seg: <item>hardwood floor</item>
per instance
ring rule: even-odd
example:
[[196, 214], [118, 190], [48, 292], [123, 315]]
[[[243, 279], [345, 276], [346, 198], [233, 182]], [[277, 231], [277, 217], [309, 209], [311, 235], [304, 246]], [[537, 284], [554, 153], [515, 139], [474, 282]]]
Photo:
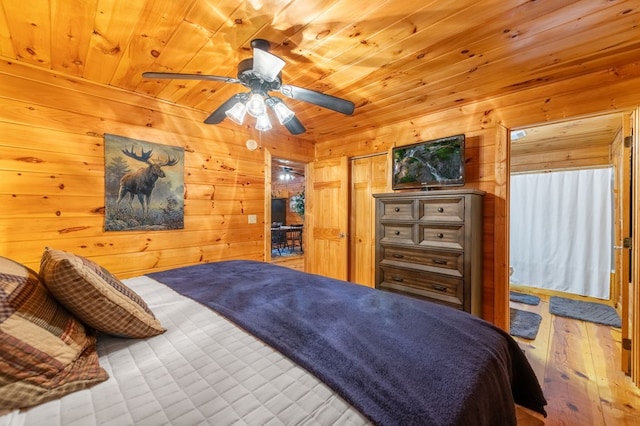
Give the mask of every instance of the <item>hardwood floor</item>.
[[274, 253], [272, 257], [271, 263], [277, 264], [283, 266], [293, 269], [304, 271], [304, 254], [299, 253], [295, 253], [290, 255], [279, 256]]
[[518, 406], [518, 424], [522, 426], [539, 425], [640, 425], [640, 391], [620, 369], [621, 345], [621, 329], [556, 316], [549, 313], [549, 295], [531, 291], [527, 292], [541, 297], [541, 303], [535, 306], [511, 302], [511, 307], [528, 311], [536, 312], [542, 316], [542, 321], [535, 341], [515, 337], [531, 364], [539, 380], [548, 403], [546, 410], [549, 416], [545, 418]]

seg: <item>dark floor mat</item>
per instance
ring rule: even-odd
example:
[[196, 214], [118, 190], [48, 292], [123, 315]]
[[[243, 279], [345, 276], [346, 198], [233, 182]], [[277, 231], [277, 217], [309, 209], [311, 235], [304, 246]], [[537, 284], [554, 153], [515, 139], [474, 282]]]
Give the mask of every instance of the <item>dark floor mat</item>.
[[540, 299], [538, 296], [520, 293], [511, 291], [510, 294], [510, 300], [516, 302], [532, 305], [537, 305], [540, 303]]
[[512, 308], [510, 310], [510, 335], [520, 337], [531, 340], [534, 340], [538, 332], [542, 317], [537, 313], [519, 310]]
[[621, 328], [621, 321], [620, 317], [614, 308], [608, 305], [592, 302], [586, 302], [578, 300], [569, 299], [556, 296], [550, 297], [550, 305], [549, 309], [551, 314], [595, 323]]

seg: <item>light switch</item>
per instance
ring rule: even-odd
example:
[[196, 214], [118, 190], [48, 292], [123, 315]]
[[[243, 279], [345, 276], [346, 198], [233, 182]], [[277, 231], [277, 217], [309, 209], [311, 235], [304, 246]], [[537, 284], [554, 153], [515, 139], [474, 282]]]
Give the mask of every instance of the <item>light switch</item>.
[[248, 223], [251, 224], [256, 224], [257, 222], [257, 215], [253, 214], [249, 214], [251, 215], [248, 215]]

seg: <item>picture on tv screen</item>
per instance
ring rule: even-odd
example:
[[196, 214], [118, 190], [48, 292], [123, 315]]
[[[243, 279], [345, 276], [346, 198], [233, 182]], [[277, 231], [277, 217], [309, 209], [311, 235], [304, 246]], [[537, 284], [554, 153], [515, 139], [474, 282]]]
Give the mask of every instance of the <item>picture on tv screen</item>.
[[429, 141], [425, 141], [410, 145], [394, 148], [392, 153], [393, 159], [393, 168], [392, 185], [393, 189], [424, 188], [464, 185], [464, 145], [465, 139], [464, 135], [457, 135]]

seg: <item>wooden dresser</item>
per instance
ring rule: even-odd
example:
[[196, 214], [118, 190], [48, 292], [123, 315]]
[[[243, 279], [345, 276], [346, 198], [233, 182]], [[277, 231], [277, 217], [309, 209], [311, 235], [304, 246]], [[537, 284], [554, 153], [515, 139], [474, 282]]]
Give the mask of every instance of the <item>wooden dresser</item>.
[[376, 288], [382, 289], [428, 300], [481, 316], [482, 302], [482, 245], [483, 201], [484, 191], [460, 189], [374, 194], [376, 201]]

